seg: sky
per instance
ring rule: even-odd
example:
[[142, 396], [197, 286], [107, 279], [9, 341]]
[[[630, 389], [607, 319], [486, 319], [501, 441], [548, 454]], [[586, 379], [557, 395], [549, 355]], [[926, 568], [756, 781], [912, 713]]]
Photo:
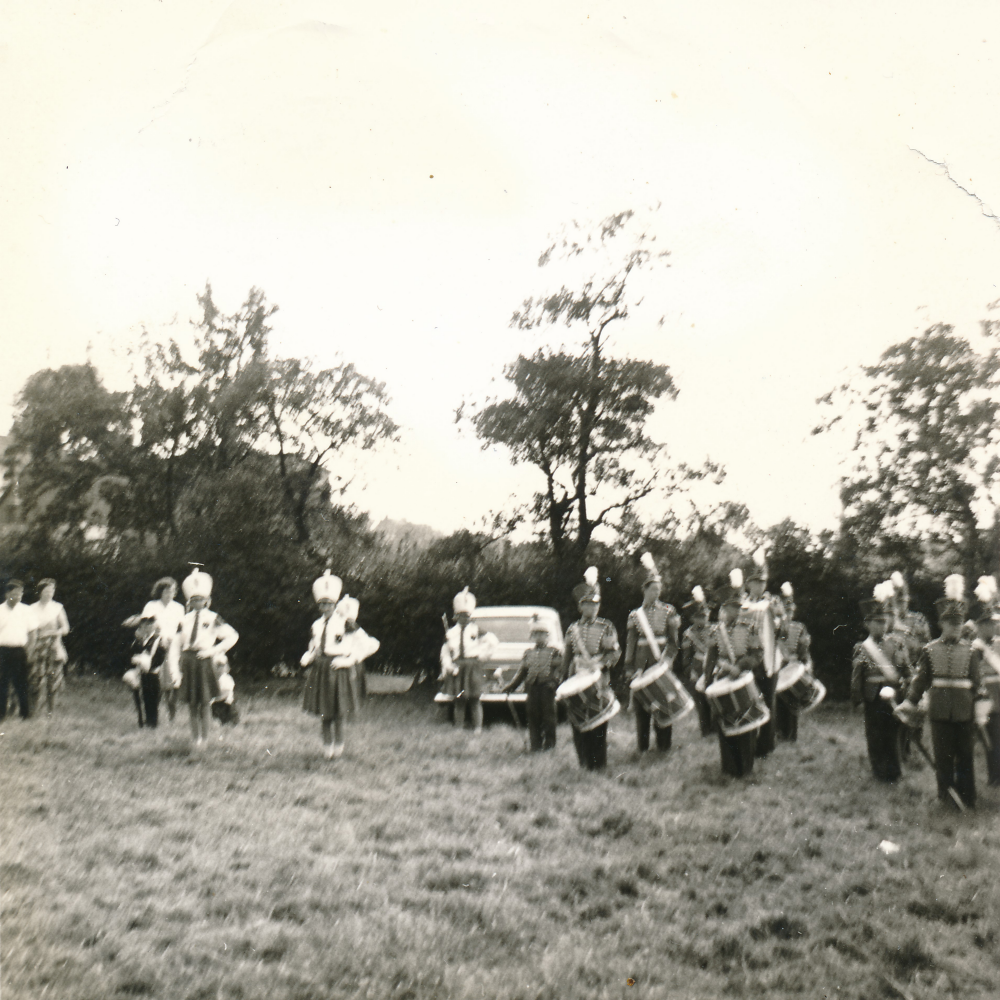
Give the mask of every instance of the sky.
[[850, 436], [810, 434], [823, 415], [815, 400], [894, 344], [942, 321], [972, 337], [1000, 305], [1000, 11], [995, 4], [796, 3], [372, 2], [363, 5], [311, 0], [2, 2], [0, 156], [0, 280], [5, 308], [0, 335], [0, 434], [8, 431], [18, 388], [38, 368], [94, 360], [110, 387], [124, 387], [140, 335], [185, 337], [206, 281], [223, 311], [234, 312], [254, 285], [276, 304], [274, 348], [325, 365], [344, 359], [386, 384], [401, 439], [353, 465], [346, 500], [372, 513], [452, 531], [529, 495], [540, 483], [453, 420], [457, 405], [503, 394], [503, 365], [541, 346], [575, 345], [580, 333], [561, 327], [515, 332], [508, 321], [524, 299], [549, 291], [556, 273], [538, 266], [539, 253], [569, 224], [588, 228], [627, 208], [670, 258], [638, 283], [629, 320], [614, 331], [613, 351], [669, 365], [680, 395], [660, 404], [648, 428], [678, 462], [720, 461], [728, 475], [698, 501], [740, 500], [763, 527], [789, 517], [816, 530], [837, 525], [839, 477], [849, 469]]

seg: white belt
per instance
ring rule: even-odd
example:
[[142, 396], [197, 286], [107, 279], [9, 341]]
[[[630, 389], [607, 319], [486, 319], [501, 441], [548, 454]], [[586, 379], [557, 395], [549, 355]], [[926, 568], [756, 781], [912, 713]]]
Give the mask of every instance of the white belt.
[[[641, 637], [637, 640], [639, 645], [649, 645], [649, 641], [645, 637]], [[666, 636], [654, 636], [657, 643], [662, 645], [666, 640]]]
[[1000, 684], [1000, 675], [989, 675], [981, 679], [984, 684]]
[[973, 685], [971, 679], [939, 679], [935, 678], [932, 683], [932, 687], [962, 689], [971, 690]]

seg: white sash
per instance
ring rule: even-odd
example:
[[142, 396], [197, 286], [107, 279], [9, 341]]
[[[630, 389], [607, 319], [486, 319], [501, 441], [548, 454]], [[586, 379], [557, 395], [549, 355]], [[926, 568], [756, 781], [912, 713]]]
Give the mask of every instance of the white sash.
[[883, 652], [870, 635], [865, 640], [862, 645], [868, 655], [883, 673], [888, 681], [892, 684], [898, 684], [900, 678], [899, 673]]
[[661, 660], [661, 652], [650, 625], [648, 619], [642, 606], [640, 606], [635, 613], [641, 629], [657, 662]]

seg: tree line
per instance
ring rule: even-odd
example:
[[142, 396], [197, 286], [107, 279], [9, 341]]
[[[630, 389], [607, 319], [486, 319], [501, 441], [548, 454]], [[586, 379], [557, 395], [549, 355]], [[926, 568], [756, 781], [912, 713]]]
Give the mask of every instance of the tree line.
[[[461, 531], [426, 543], [389, 540], [375, 531], [367, 515], [344, 502], [347, 460], [399, 437], [386, 387], [345, 361], [324, 369], [273, 353], [270, 336], [276, 307], [255, 287], [235, 314], [223, 314], [206, 285], [191, 342], [144, 340], [130, 390], [110, 392], [91, 363], [38, 371], [20, 391], [4, 460], [6, 485], [0, 501], [1, 573], [31, 581], [55, 575], [75, 628], [68, 642], [73, 659], [112, 672], [128, 638], [118, 624], [137, 607], [158, 575], [184, 576], [189, 560], [205, 563], [216, 580], [215, 608], [241, 631], [235, 665], [259, 676], [298, 659], [313, 613], [309, 584], [328, 565], [344, 578], [344, 590], [362, 599], [362, 624], [382, 641], [380, 668], [435, 676], [442, 617], [456, 589], [468, 584], [484, 604], [535, 603], [557, 606], [567, 624], [574, 616], [570, 593], [588, 563], [602, 568], [605, 614], [621, 628], [639, 596], [638, 552], [650, 550], [665, 569], [665, 599], [682, 606], [696, 583], [712, 593], [752, 545], [769, 547], [772, 587], [794, 582], [801, 616], [813, 632], [817, 670], [834, 696], [846, 694], [846, 663], [861, 632], [856, 603], [894, 568], [911, 576], [916, 606], [928, 614], [945, 572], [993, 572], [1000, 545], [997, 512], [1000, 365], [992, 320], [982, 325], [983, 348], [939, 324], [895, 347], [819, 401], [829, 414], [816, 433], [848, 420], [855, 429], [853, 467], [843, 478], [841, 530], [818, 535], [787, 521], [766, 530], [752, 524], [746, 507], [729, 502], [679, 515], [675, 501], [693, 481], [724, 478], [724, 469], [710, 461], [695, 469], [675, 462], [647, 430], [648, 417], [680, 392], [668, 366], [615, 352], [615, 331], [627, 331], [637, 274], [657, 275], [670, 261], [627, 211], [588, 231], [571, 226], [540, 257], [539, 266], [594, 261], [594, 270], [577, 285], [527, 299], [509, 321], [527, 331], [562, 325], [567, 341], [519, 356], [504, 369], [506, 395], [460, 404], [456, 413], [487, 446], [503, 446], [513, 463], [534, 467], [539, 487], [529, 503], [497, 514], [480, 532]], [[515, 543], [509, 535], [519, 523], [533, 526], [533, 540]]]

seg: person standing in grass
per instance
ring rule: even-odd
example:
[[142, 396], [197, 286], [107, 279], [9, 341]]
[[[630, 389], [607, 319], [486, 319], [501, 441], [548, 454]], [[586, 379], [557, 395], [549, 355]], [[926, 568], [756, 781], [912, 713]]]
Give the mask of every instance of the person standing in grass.
[[328, 570], [313, 582], [312, 593], [321, 615], [312, 625], [310, 643], [300, 662], [302, 666], [309, 667], [303, 697], [303, 710], [320, 717], [322, 742], [326, 759], [340, 758], [344, 751], [344, 726], [346, 718], [357, 710], [358, 698], [352, 657], [346, 655], [344, 618], [337, 611], [337, 602], [341, 593], [342, 581]]
[[158, 722], [158, 708], [160, 697], [160, 676], [167, 650], [161, 641], [156, 620], [152, 616], [141, 618], [137, 623], [135, 637], [130, 652], [132, 668], [126, 681], [131, 689], [137, 713], [139, 727], [157, 728]]
[[901, 775], [900, 755], [901, 741], [900, 724], [894, 713], [896, 698], [905, 693], [910, 671], [910, 662], [905, 644], [899, 635], [887, 635], [891, 622], [892, 584], [888, 582], [876, 585], [872, 598], [860, 603], [868, 637], [854, 647], [852, 659], [851, 700], [855, 706], [864, 704], [864, 723], [868, 754], [873, 775], [878, 781], [895, 782]]
[[[812, 668], [810, 649], [811, 638], [803, 623], [796, 620], [796, 606], [793, 586], [789, 581], [782, 584], [783, 614], [776, 636], [777, 643], [785, 662], [802, 662], [810, 672]], [[776, 695], [775, 704], [776, 718], [775, 722], [776, 734], [781, 739], [793, 742], [797, 741], [799, 715], [797, 711], [792, 710], [782, 697]]]
[[742, 604], [740, 617], [758, 637], [761, 651], [754, 670], [755, 681], [769, 713], [769, 720], [761, 726], [757, 734], [755, 754], [760, 758], [767, 756], [775, 749], [775, 708], [778, 661], [776, 639], [777, 628], [776, 621], [782, 613], [781, 602], [767, 591], [768, 568], [765, 550], [761, 547], [753, 553], [752, 564], [747, 578], [748, 592]]
[[684, 632], [681, 641], [681, 678], [695, 702], [702, 737], [710, 736], [713, 731], [711, 711], [704, 693], [704, 674], [705, 662], [712, 631], [710, 620], [711, 610], [701, 586], [695, 586], [692, 590], [692, 599], [683, 609], [691, 608], [691, 624]]
[[0, 607], [0, 719], [6, 717], [9, 687], [13, 687], [19, 706], [21, 719], [28, 719], [30, 715], [28, 664], [33, 653], [37, 626], [34, 613], [20, 601], [23, 595], [23, 583], [16, 579], [10, 579], [5, 586], [4, 600]]
[[211, 703], [220, 693], [216, 670], [216, 660], [220, 661], [239, 639], [239, 634], [209, 607], [212, 590], [212, 578], [197, 567], [183, 582], [182, 588], [190, 609], [181, 621], [180, 638], [182, 651], [180, 661], [182, 675], [180, 697], [189, 707], [191, 731], [195, 749], [200, 751], [207, 742], [211, 719]]
[[[626, 645], [624, 660], [624, 675], [629, 682], [638, 676], [647, 668], [664, 660], [672, 661], [678, 652], [680, 617], [673, 606], [661, 601], [662, 579], [650, 553], [644, 553], [640, 560], [646, 572], [643, 584], [643, 601], [640, 607], [630, 612], [627, 622]], [[637, 746], [640, 753], [648, 751], [650, 743], [650, 723], [654, 725], [657, 750], [668, 751], [672, 741], [672, 726], [660, 724], [636, 699], [632, 699], [636, 725]]]
[[513, 692], [523, 680], [527, 696], [526, 711], [531, 751], [553, 750], [556, 746], [557, 712], [554, 696], [559, 680], [562, 659], [559, 651], [549, 645], [549, 629], [536, 615], [532, 617], [531, 638], [535, 645], [524, 652], [520, 668], [510, 682], [502, 689], [505, 694]]
[[171, 577], [164, 577], [156, 581], [152, 588], [151, 600], [146, 603], [140, 617], [152, 617], [156, 618], [161, 645], [165, 646], [165, 661], [160, 674], [161, 687], [170, 722], [175, 718], [178, 691], [181, 681], [180, 661], [181, 645], [179, 633], [182, 620], [185, 614], [185, 607], [175, 600], [178, 588], [176, 580]]
[[[751, 672], [756, 677], [761, 667], [763, 653], [760, 637], [752, 618], [742, 613], [743, 591], [743, 573], [738, 567], [730, 573], [730, 586], [720, 605], [718, 621], [712, 630], [705, 658], [704, 677], [704, 689], [720, 680], [733, 680]], [[721, 768], [723, 773], [742, 778], [753, 772], [759, 726], [737, 735], [726, 735], [720, 718], [715, 716], [715, 724], [719, 739]]]
[[979, 578], [975, 594], [978, 602], [973, 617], [977, 634], [972, 646], [979, 650], [982, 656], [982, 682], [990, 701], [990, 710], [985, 724], [987, 773], [989, 786], [1000, 786], [1000, 627], [1000, 610], [997, 605], [997, 584], [993, 576], [984, 576]]
[[483, 663], [489, 660], [499, 641], [491, 632], [481, 632], [471, 616], [476, 606], [476, 597], [466, 587], [452, 599], [456, 622], [448, 631], [440, 655], [442, 675], [446, 685], [455, 696], [454, 724], [458, 727], [464, 725], [465, 707], [467, 703], [475, 735], [481, 734], [483, 723], [483, 709], [481, 704]]
[[34, 615], [37, 628], [36, 640], [31, 657], [29, 684], [32, 705], [37, 707], [44, 695], [47, 715], [51, 715], [54, 710], [58, 692], [62, 690], [67, 653], [61, 639], [71, 631], [63, 605], [55, 600], [56, 580], [47, 577], [39, 582], [39, 600], [29, 608]]
[[[597, 567], [589, 567], [584, 576], [584, 582], [574, 587], [573, 594], [581, 616], [579, 620], [570, 625], [566, 633], [562, 672], [563, 680], [574, 674], [601, 671], [598, 683], [601, 692], [610, 690], [609, 673], [621, 656], [619, 638], [613, 625], [609, 620], [597, 617], [601, 599]], [[582, 731], [573, 726], [574, 743], [581, 768], [593, 770], [604, 769], [607, 761], [607, 721], [587, 731]]]
[[906, 699], [899, 708], [903, 720], [915, 716], [917, 704], [925, 691], [929, 691], [929, 715], [939, 799], [948, 803], [954, 790], [967, 808], [975, 807], [976, 795], [973, 747], [975, 726], [987, 723], [990, 704], [981, 681], [982, 650], [960, 637], [967, 610], [967, 603], [964, 598], [964, 577], [954, 573], [944, 580], [945, 596], [934, 603], [942, 636], [926, 645], [921, 652]]
[[364, 661], [376, 653], [380, 647], [380, 642], [367, 634], [358, 624], [358, 617], [360, 610], [359, 600], [346, 594], [336, 605], [336, 613], [344, 620], [344, 643], [354, 661], [352, 668], [354, 672], [356, 690], [359, 703], [363, 703], [367, 695], [367, 685]]

